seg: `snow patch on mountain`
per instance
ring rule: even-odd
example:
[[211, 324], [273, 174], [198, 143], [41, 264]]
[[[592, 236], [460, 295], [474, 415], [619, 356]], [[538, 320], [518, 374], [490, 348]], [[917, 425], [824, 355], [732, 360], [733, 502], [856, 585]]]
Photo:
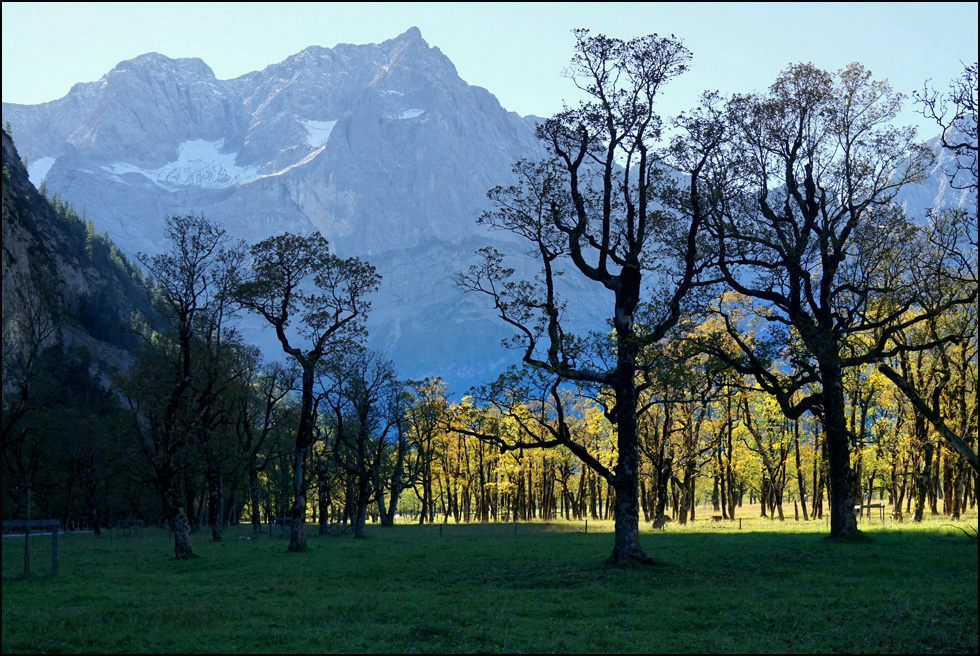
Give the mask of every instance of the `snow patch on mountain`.
[[37, 186], [44, 180], [48, 172], [57, 158], [51, 157], [43, 157], [28, 166], [28, 174], [30, 182]]
[[[193, 186], [208, 189], [223, 189], [255, 180], [259, 177], [258, 167], [241, 167], [236, 164], [237, 153], [222, 153], [224, 139], [214, 141], [195, 140], [184, 142], [178, 145], [178, 159], [154, 170], [147, 170], [125, 162], [117, 162], [101, 168], [117, 176], [133, 173], [139, 174], [147, 178], [160, 187], [172, 191], [184, 186]], [[126, 183], [124, 179], [117, 177], [118, 181]]]
[[319, 148], [326, 144], [333, 129], [337, 122], [336, 120], [332, 121], [318, 121], [309, 120], [301, 122], [308, 132], [307, 139], [307, 143], [314, 148]]
[[401, 114], [397, 116], [392, 116], [388, 118], [400, 120], [416, 118], [426, 112], [428, 110], [422, 109], [417, 109], [413, 108], [404, 110]]
[[[365, 257], [384, 277], [385, 284], [372, 301], [368, 347], [384, 351], [399, 363], [399, 374], [415, 378], [438, 375], [471, 385], [504, 366], [499, 342], [509, 334], [489, 308], [452, 286], [452, 273], [468, 268], [474, 251], [491, 243], [505, 251], [514, 240], [489, 236], [474, 220], [489, 208], [485, 190], [511, 180], [511, 164], [522, 156], [533, 160], [545, 155], [529, 121], [504, 110], [488, 91], [466, 85], [444, 53], [427, 45], [416, 28], [383, 43], [308, 49], [299, 55], [231, 80], [218, 80], [200, 60], [173, 61], [151, 54], [122, 63], [98, 82], [75, 87], [64, 100], [35, 106], [3, 105], [3, 113], [23, 142], [21, 152], [31, 162], [57, 156], [46, 177], [50, 191], [88, 212], [99, 233], [108, 232], [123, 252], [156, 254], [167, 248], [163, 218], [172, 214], [200, 213], [225, 226], [229, 235], [253, 243], [284, 231], [302, 235], [320, 229], [338, 255]], [[247, 338], [261, 344], [269, 357], [283, 357], [275, 335], [256, 327]]]
[[314, 159], [326, 149], [326, 145], [324, 144], [298, 162], [297, 162], [282, 169], [269, 174], [260, 176], [260, 178], [269, 178], [282, 175], [298, 167], [305, 165]]

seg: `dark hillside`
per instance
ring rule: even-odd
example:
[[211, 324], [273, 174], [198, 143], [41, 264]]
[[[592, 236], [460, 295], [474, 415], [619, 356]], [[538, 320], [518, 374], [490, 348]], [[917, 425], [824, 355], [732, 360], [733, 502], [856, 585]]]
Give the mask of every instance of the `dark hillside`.
[[113, 376], [130, 362], [139, 337], [129, 328], [134, 310], [145, 313], [148, 298], [138, 267], [126, 260], [110, 240], [95, 233], [92, 225], [56, 196], [49, 199], [34, 188], [7, 132], [3, 131], [2, 240], [2, 416], [3, 518], [23, 518], [30, 511], [30, 517], [59, 517], [67, 526], [83, 522], [97, 524], [110, 503], [108, 482], [121, 474], [119, 453], [125, 451], [127, 416], [112, 387]]
[[4, 326], [16, 297], [23, 296], [28, 285], [41, 294], [47, 307], [62, 327], [61, 336], [66, 342], [80, 343], [108, 357], [116, 349], [131, 350], [136, 346], [136, 336], [127, 328], [132, 310], [146, 308], [146, 293], [139, 268], [125, 257], [108, 238], [95, 232], [92, 222], [79, 215], [71, 205], [62, 202], [58, 194], [49, 199], [37, 190], [30, 181], [9, 135], [3, 131], [2, 241], [3, 299]]

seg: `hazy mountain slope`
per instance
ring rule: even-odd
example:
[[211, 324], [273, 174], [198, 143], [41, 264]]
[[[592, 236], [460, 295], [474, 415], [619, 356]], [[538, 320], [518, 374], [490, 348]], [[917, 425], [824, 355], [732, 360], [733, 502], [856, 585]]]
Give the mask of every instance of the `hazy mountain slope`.
[[[320, 231], [341, 256], [356, 255], [373, 263], [385, 278], [370, 317], [371, 345], [393, 357], [402, 376], [443, 375], [457, 392], [492, 375], [515, 357], [498, 346], [508, 332], [482, 299], [464, 296], [451, 283], [452, 272], [467, 268], [475, 249], [491, 244], [506, 252], [521, 253], [524, 247], [507, 233], [488, 233], [474, 222], [487, 205], [486, 190], [511, 179], [510, 164], [522, 157], [537, 159], [544, 153], [534, 136], [534, 119], [505, 111], [487, 90], [464, 83], [449, 60], [414, 28], [381, 44], [310, 47], [281, 62], [232, 80], [219, 80], [200, 59], [171, 59], [153, 52], [121, 63], [98, 81], [75, 85], [65, 98], [36, 106], [3, 104], [3, 119], [10, 122], [36, 182], [45, 176], [48, 188], [88, 212], [127, 254], [160, 252], [166, 216], [194, 212], [223, 223], [232, 235], [253, 242], [275, 233]], [[601, 330], [603, 308], [609, 304], [576, 276], [567, 277], [570, 293], [584, 301], [575, 319]], [[939, 165], [925, 185], [901, 196], [911, 213], [921, 215], [947, 193]], [[275, 338], [256, 321], [248, 321], [245, 334], [271, 354], [279, 352]]]
[[[119, 64], [98, 82], [76, 85], [64, 99], [36, 106], [3, 104], [3, 119], [10, 122], [36, 179], [45, 176], [48, 188], [87, 212], [129, 254], [161, 251], [164, 219], [167, 215], [198, 212], [223, 223], [234, 236], [253, 242], [275, 233], [321, 231], [338, 253], [369, 259], [385, 277], [371, 316], [372, 346], [389, 352], [405, 376], [442, 375], [468, 385], [499, 367], [508, 355], [499, 349], [499, 339], [506, 334], [482, 302], [462, 297], [449, 280], [479, 246], [507, 243], [508, 235], [487, 235], [474, 221], [487, 206], [486, 189], [507, 180], [516, 158], [541, 156], [531, 122], [504, 110], [489, 92], [461, 81], [452, 63], [414, 28], [382, 44], [311, 47], [283, 61], [233, 80], [217, 80], [205, 63], [195, 59], [173, 60], [153, 52]], [[249, 335], [275, 352], [272, 338], [256, 328]]]
[[18, 321], [28, 313], [35, 313], [35, 323], [49, 321], [56, 327], [44, 344], [50, 346], [60, 340], [65, 348], [85, 346], [96, 363], [120, 364], [127, 359], [126, 350], [136, 346], [136, 336], [127, 328], [132, 310], [147, 310], [147, 295], [137, 268], [125, 259], [110, 241], [96, 234], [68, 207], [56, 199], [52, 202], [41, 196], [29, 181], [27, 173], [8, 134], [3, 131], [2, 242], [2, 297], [4, 324], [4, 348], [19, 349], [25, 331]]

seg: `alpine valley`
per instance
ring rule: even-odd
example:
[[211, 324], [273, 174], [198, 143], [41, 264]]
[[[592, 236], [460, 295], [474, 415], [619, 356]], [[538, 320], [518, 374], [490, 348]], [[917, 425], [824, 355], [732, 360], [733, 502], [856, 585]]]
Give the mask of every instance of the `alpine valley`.
[[[163, 236], [166, 217], [194, 213], [223, 224], [232, 236], [252, 243], [274, 234], [321, 232], [339, 256], [356, 256], [372, 263], [384, 277], [381, 290], [372, 300], [369, 346], [393, 359], [401, 377], [443, 376], [457, 395], [468, 385], [484, 381], [520, 356], [500, 348], [500, 340], [510, 334], [485, 300], [465, 295], [453, 285], [452, 274], [467, 267], [477, 249], [488, 245], [516, 254], [525, 248], [510, 233], [488, 232], [475, 221], [489, 206], [486, 190], [512, 180], [511, 165], [520, 158], [538, 159], [545, 153], [534, 136], [538, 118], [507, 112], [487, 90], [464, 83], [450, 60], [413, 28], [381, 44], [310, 47], [279, 63], [235, 79], [220, 81], [200, 59], [172, 59], [154, 52], [121, 63], [97, 81], [76, 84], [64, 98], [39, 105], [3, 104], [3, 120], [10, 125], [19, 154], [27, 160], [31, 180], [80, 210], [127, 255], [158, 253], [168, 248]], [[947, 192], [938, 161], [932, 178], [905, 198], [911, 212], [922, 213]], [[246, 337], [273, 357], [282, 357], [274, 335], [257, 321], [242, 320]], [[579, 319], [598, 329], [599, 299], [585, 303]], [[574, 280], [567, 291], [576, 294]]]

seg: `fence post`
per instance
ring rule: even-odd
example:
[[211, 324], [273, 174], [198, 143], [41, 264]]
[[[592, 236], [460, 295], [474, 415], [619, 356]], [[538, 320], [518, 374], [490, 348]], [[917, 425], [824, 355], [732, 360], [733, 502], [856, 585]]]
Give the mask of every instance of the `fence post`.
[[24, 562], [24, 575], [25, 579], [29, 575], [30, 569], [29, 561], [30, 559], [30, 531], [31, 509], [31, 487], [28, 485], [26, 492], [27, 506], [27, 513], [25, 527], [24, 531], [25, 535]]
[[57, 572], [58, 535], [59, 529], [56, 525], [52, 530], [52, 541], [51, 564], [51, 577], [56, 576]]
[[585, 532], [587, 535], [588, 531], [588, 521], [586, 518], [585, 523]]

